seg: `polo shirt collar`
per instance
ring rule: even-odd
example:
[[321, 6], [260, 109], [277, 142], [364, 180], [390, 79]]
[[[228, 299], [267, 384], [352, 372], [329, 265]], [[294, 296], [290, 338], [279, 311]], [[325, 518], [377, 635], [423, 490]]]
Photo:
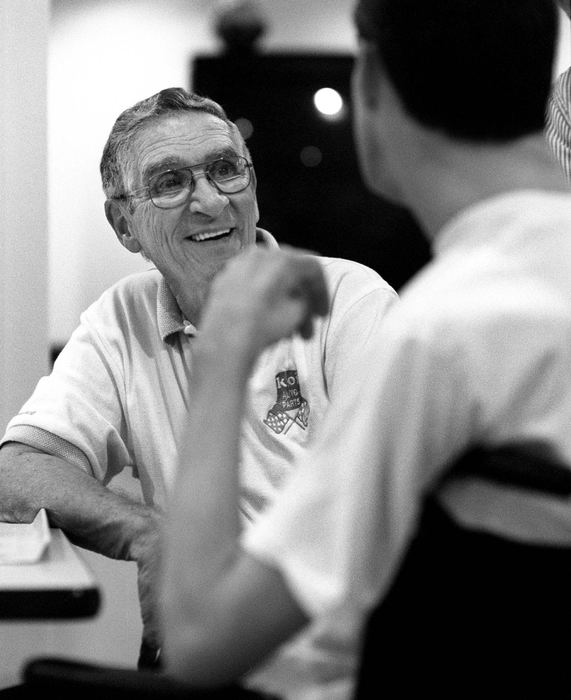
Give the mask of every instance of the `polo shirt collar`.
[[157, 320], [159, 332], [163, 341], [166, 341], [169, 336], [184, 330], [185, 326], [183, 316], [178, 304], [165, 279], [161, 276], [159, 283], [157, 298]]
[[[157, 298], [157, 320], [159, 332], [163, 341], [167, 341], [169, 337], [177, 333], [183, 332], [188, 335], [195, 335], [197, 331], [196, 327], [184, 318], [179, 306], [174, 295], [170, 289], [165, 279], [161, 276], [159, 283]], [[266, 246], [274, 249], [278, 248], [277, 240], [268, 232], [262, 229], [258, 228], [256, 232], [256, 244]]]
[[528, 215], [529, 209], [539, 211], [545, 207], [549, 197], [555, 198], [568, 197], [566, 193], [555, 191], [550, 192], [541, 190], [520, 189], [497, 194], [476, 202], [460, 211], [447, 222], [432, 242], [432, 248], [435, 255], [439, 256], [453, 249], [479, 247], [488, 242], [496, 246], [501, 237], [511, 230], [511, 221]]

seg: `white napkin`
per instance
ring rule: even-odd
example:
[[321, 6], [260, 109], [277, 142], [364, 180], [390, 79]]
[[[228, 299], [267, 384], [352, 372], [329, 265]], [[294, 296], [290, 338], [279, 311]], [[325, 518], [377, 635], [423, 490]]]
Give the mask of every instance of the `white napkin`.
[[42, 508], [38, 512], [34, 520], [30, 523], [10, 523], [0, 522], [0, 564], [31, 564], [40, 560], [51, 539], [51, 534], [46, 511]]

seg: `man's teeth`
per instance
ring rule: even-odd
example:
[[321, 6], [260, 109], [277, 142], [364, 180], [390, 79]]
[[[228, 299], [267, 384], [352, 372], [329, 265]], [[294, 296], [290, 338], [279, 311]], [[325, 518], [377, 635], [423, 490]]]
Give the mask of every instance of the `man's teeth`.
[[225, 230], [209, 232], [201, 233], [196, 234], [191, 236], [191, 240], [199, 242], [227, 235], [230, 233], [230, 229], [225, 229]]

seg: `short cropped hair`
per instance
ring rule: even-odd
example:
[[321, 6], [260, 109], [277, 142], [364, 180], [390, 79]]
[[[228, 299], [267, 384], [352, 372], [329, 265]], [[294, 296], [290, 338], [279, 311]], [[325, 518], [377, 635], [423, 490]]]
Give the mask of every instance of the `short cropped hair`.
[[551, 87], [553, 63], [557, 34], [557, 13], [554, 0], [359, 0], [355, 12], [355, 22], [361, 38], [375, 43], [381, 63], [408, 113], [420, 123], [459, 139], [473, 141], [508, 141], [543, 129], [547, 101]]
[[103, 151], [100, 167], [103, 189], [107, 199], [119, 198], [125, 195], [125, 165], [131, 145], [136, 135], [152, 121], [169, 114], [180, 112], [202, 112], [216, 116], [228, 125], [243, 149], [243, 154], [249, 158], [248, 150], [236, 125], [229, 120], [223, 107], [210, 98], [189, 92], [179, 87], [165, 89], [137, 103], [120, 114], [113, 126]]

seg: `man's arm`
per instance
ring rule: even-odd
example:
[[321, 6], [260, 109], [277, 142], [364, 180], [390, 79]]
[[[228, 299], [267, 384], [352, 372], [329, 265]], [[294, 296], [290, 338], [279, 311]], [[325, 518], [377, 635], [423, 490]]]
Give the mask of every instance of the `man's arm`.
[[167, 517], [164, 586], [164, 631], [167, 668], [178, 677], [195, 684], [214, 685], [233, 680], [250, 669], [308, 620], [278, 571], [242, 552], [238, 539], [240, 535], [238, 473], [240, 427], [247, 379], [261, 349], [297, 331], [309, 337], [313, 315], [327, 313], [328, 301], [321, 267], [315, 259], [305, 255], [257, 250], [234, 260], [214, 282], [194, 356], [192, 403], [177, 444], [181, 444], [179, 470]]
[[78, 467], [62, 459], [17, 442], [11, 442], [4, 445], [0, 451], [0, 520], [11, 522], [31, 522], [40, 508], [46, 508], [51, 526], [61, 528], [75, 544], [115, 559], [135, 561], [138, 567], [138, 580], [145, 639], [153, 645], [159, 644], [154, 611], [155, 605], [154, 594], [157, 563], [160, 514], [150, 507], [136, 503], [123, 496], [116, 494]]
[[137, 560], [138, 548], [144, 546], [144, 540], [157, 534], [158, 514], [148, 507], [134, 502], [111, 491], [78, 467], [64, 460], [19, 443], [13, 442], [5, 444], [0, 451], [0, 520], [11, 522], [31, 522], [40, 508], [46, 508], [51, 526], [61, 528], [78, 545], [116, 559]]

